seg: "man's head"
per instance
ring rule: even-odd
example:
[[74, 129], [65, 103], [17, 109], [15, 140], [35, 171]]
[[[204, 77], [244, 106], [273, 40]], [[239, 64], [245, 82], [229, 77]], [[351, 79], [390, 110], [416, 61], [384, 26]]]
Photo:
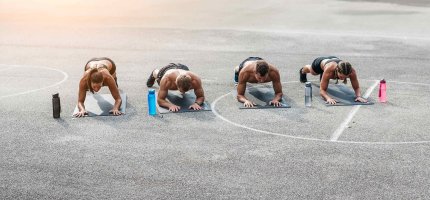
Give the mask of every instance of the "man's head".
[[103, 85], [103, 76], [102, 72], [100, 72], [95, 68], [91, 70], [88, 75], [87, 84], [89, 89], [92, 93], [97, 92], [100, 90]]
[[265, 80], [269, 77], [268, 76], [269, 67], [268, 63], [262, 60], [260, 60], [256, 62], [256, 70], [255, 77], [257, 80], [257, 81], [261, 83], [266, 81]]
[[176, 84], [178, 88], [179, 92], [184, 93], [191, 89], [191, 78], [190, 76], [185, 74], [180, 74], [176, 79]]

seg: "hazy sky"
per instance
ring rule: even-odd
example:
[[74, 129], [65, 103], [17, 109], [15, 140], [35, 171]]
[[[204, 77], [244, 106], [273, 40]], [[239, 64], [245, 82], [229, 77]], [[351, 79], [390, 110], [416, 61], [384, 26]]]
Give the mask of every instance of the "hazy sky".
[[330, 31], [337, 29], [344, 31], [389, 32], [393, 34], [406, 34], [427, 35], [430, 31], [428, 19], [430, 9], [421, 0], [415, 0], [406, 5], [399, 4], [394, 0], [382, 0], [378, 2], [347, 0], [269, 0], [262, 1], [252, 0], [245, 1], [225, 0], [211, 1], [189, 0], [103, 0], [0, 0], [0, 23], [4, 25], [20, 25], [24, 26], [39, 25], [66, 26], [76, 26], [80, 27], [91, 26], [124, 27], [152, 27], [198, 29], [237, 29], [271, 31], [312, 30]]

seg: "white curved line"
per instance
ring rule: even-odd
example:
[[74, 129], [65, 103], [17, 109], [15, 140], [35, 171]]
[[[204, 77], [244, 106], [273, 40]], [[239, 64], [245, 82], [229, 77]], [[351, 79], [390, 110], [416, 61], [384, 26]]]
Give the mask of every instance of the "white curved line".
[[391, 82], [401, 84], [406, 84], [415, 85], [430, 86], [430, 84], [424, 83], [419, 83], [407, 82], [395, 81], [388, 81], [387, 85], [388, 84], [390, 83], [388, 82]]
[[[333, 141], [337, 141], [338, 139], [346, 128], [348, 127], [348, 125], [358, 111], [361, 107], [361, 105], [355, 105], [357, 106], [353, 106], [353, 108], [345, 119], [332, 135], [330, 140]], [[379, 81], [375, 81], [375, 82], [366, 92], [363, 96], [363, 98], [367, 99], [375, 88], [378, 85]]]
[[[361, 142], [357, 141], [350, 141], [334, 140], [336, 141], [322, 139], [312, 138], [308, 138], [304, 137], [294, 136], [283, 134], [262, 130], [257, 129], [242, 125], [231, 121], [227, 119], [221, 115], [216, 111], [216, 106], [217, 102], [225, 97], [230, 94], [232, 93], [230, 92], [228, 93], [223, 95], [219, 97], [214, 101], [213, 102], [211, 106], [212, 113], [222, 120], [234, 126], [265, 134], [270, 135], [283, 137], [288, 138], [306, 140], [310, 141], [329, 142], [340, 143], [353, 144], [374, 145], [374, 144], [381, 145], [391, 145], [412, 144], [417, 144], [430, 143], [430, 141], [420, 141], [400, 142], [371, 142], [365, 141]], [[297, 81], [289, 81], [292, 82], [299, 82]], [[374, 81], [378, 81], [376, 80], [371, 80]], [[285, 83], [289, 83], [287, 82], [282, 82]], [[396, 81], [391, 81], [394, 82]], [[425, 84], [428, 85], [430, 84]], [[369, 94], [370, 96], [370, 91]]]
[[40, 68], [55, 71], [62, 73], [64, 76], [64, 78], [60, 81], [48, 86], [36, 89], [26, 91], [18, 93], [2, 96], [0, 96], [0, 100], [5, 98], [22, 95], [38, 91], [57, 86], [57, 85], [61, 84], [67, 80], [68, 79], [68, 75], [66, 72], [53, 68], [48, 67], [32, 66], [14, 65], [10, 65], [0, 64], [0, 65], [7, 66], [16, 67], [33, 68]]
[[212, 103], [211, 108], [213, 113], [218, 117], [224, 121], [225, 121], [233, 125], [238, 127], [247, 129], [253, 131], [262, 133], [270, 135], [274, 135], [276, 136], [292, 138], [297, 139], [311, 140], [318, 141], [326, 141], [328, 140], [324, 140], [315, 138], [307, 138], [295, 136], [288, 135], [270, 132], [271, 131], [266, 131], [253, 128], [236, 123], [229, 120], [224, 117], [217, 112], [215, 108], [218, 101], [220, 100], [231, 93], [231, 92], [228, 93], [223, 95], [219, 97]]

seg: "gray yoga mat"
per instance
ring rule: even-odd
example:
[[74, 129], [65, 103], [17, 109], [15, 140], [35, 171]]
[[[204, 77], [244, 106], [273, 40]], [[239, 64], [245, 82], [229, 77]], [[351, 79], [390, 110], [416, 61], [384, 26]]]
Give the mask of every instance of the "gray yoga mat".
[[[89, 114], [85, 116], [93, 117], [94, 116], [108, 116], [113, 115], [108, 112], [112, 109], [115, 101], [112, 96], [111, 94], [96, 94], [98, 93], [93, 94], [89, 92], [87, 92], [85, 102], [84, 101], [85, 108], [88, 113]], [[121, 99], [122, 99], [122, 103], [120, 107], [120, 111], [124, 114], [125, 114], [126, 108], [126, 94], [124, 93], [120, 93]], [[72, 115], [73, 117], [79, 110], [77, 106], [76, 106], [74, 111]]]
[[193, 104], [195, 102], [196, 98], [196, 97], [193, 90], [192, 90], [182, 94], [177, 91], [168, 91], [168, 94], [166, 99], [170, 102], [176, 105], [181, 107], [181, 109], [180, 110], [176, 112], [172, 112], [167, 108], [162, 107], [157, 104], [157, 107], [160, 114], [175, 113], [190, 112], [211, 111], [211, 108], [208, 102], [205, 101], [201, 106], [203, 110], [197, 110], [189, 109], [189, 106]]
[[[351, 87], [341, 83], [337, 84], [329, 84], [328, 87], [327, 91], [328, 95], [337, 100], [339, 102], [335, 104], [327, 104], [325, 100], [321, 98], [317, 98], [327, 106], [342, 106], [361, 105], [371, 105], [375, 104], [369, 100], [371, 99], [367, 99], [368, 101], [367, 103], [357, 102], [353, 101], [355, 100], [355, 93]], [[319, 93], [320, 85], [318, 84], [313, 83], [312, 85], [313, 85], [315, 89], [313, 93], [314, 96], [316, 96], [320, 97]]]
[[[266, 85], [260, 85], [256, 86], [247, 86], [245, 93], [245, 97], [251, 101], [257, 104], [256, 106], [252, 107], [245, 107], [242, 102], [237, 102], [237, 104], [240, 110], [241, 109], [272, 109], [287, 108], [291, 108], [291, 107], [286, 101], [284, 97], [282, 97], [280, 101], [282, 105], [278, 107], [276, 107], [272, 105], [268, 105], [269, 102], [274, 99], [275, 94], [272, 86]], [[236, 86], [235, 88], [232, 92], [234, 99], [237, 101], [236, 99], [237, 95], [237, 91]]]

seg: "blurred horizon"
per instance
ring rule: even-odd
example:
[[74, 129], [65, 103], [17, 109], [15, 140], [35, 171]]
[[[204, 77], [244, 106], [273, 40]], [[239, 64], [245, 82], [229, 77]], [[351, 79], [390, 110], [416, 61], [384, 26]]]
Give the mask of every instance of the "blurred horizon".
[[[246, 2], [221, 0], [217, 1], [177, 0], [152, 0], [148, 1], [130, 0], [125, 2], [117, 0], [95, 0], [91, 1], [77, 0], [60, 1], [52, 0], [0, 0], [0, 24], [4, 27], [20, 27], [27, 28], [40, 26], [51, 27], [85, 28], [94, 27], [128, 27], [153, 28], [210, 29], [254, 30], [275, 31], [288, 31], [297, 30], [320, 31], [332, 31], [336, 29], [346, 32], [386, 33], [404, 35], [426, 36], [430, 31], [426, 17], [430, 14], [429, 8], [421, 5], [428, 5], [422, 0], [409, 1], [406, 4], [399, 0], [381, 0], [377, 2], [346, 0], [329, 0], [325, 1], [307, 0], [289, 0], [279, 1], [275, 0], [261, 1], [251, 0]], [[386, 24], [387, 19], [393, 22], [393, 24]]]

